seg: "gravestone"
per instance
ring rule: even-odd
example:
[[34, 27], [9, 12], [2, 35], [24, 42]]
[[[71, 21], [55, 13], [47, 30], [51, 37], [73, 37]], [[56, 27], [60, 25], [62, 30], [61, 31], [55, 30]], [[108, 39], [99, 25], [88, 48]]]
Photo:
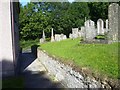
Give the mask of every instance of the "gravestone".
[[118, 30], [120, 25], [119, 21], [120, 17], [119, 19], [120, 15], [120, 7], [117, 3], [113, 3], [109, 5], [108, 13], [109, 25], [109, 31], [108, 35], [109, 43], [115, 42], [118, 41], [118, 32], [120, 32], [120, 30]]
[[40, 43], [44, 43], [45, 41], [45, 34], [43, 29], [43, 34], [41, 40], [40, 38]]
[[82, 26], [81, 29], [81, 36], [85, 41], [85, 36], [86, 38], [85, 34], [86, 36], [85, 32], [86, 33], [85, 31], [85, 27]]
[[120, 42], [120, 7], [119, 5], [119, 10], [118, 21], [118, 25], [119, 23], [118, 28], [118, 35], [119, 33], [118, 37], [118, 41]]
[[81, 34], [81, 30], [79, 30], [78, 33], [78, 37], [79, 37], [83, 36]]
[[63, 40], [67, 39], [67, 36], [65, 34], [63, 37]]
[[69, 37], [71, 40], [72, 38], [72, 34], [70, 32]]
[[109, 30], [108, 26], [108, 22], [109, 24], [108, 19], [106, 19], [106, 28], [105, 32], [107, 32], [109, 31], [108, 28]]
[[67, 39], [66, 35], [62, 34], [55, 34], [55, 41], [59, 41]]
[[60, 40], [64, 40], [64, 34], [61, 34], [60, 36]]
[[96, 32], [94, 21], [90, 20], [87, 20], [85, 23], [85, 40], [88, 41], [92, 41], [95, 37], [97, 33]]
[[44, 43], [44, 39], [42, 37], [40, 40], [40, 43]]
[[55, 41], [60, 41], [61, 39], [61, 35], [59, 34], [55, 34]]
[[45, 34], [43, 29], [43, 36], [42, 37], [45, 42]]
[[104, 23], [102, 19], [98, 19], [97, 24], [97, 34], [100, 35], [104, 35]]
[[54, 38], [53, 29], [52, 27], [51, 34], [51, 42], [54, 42]]
[[78, 36], [78, 28], [72, 28], [72, 32], [73, 38], [77, 38]]

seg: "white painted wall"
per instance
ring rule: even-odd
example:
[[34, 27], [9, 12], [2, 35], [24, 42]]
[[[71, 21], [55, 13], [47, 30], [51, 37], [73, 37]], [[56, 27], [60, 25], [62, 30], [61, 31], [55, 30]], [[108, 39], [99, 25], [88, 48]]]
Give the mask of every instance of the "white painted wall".
[[3, 74], [9, 74], [7, 73], [13, 74], [14, 72], [13, 56], [12, 40], [11, 25], [11, 18], [10, 7], [10, 3], [9, 1], [5, 2], [4, 2], [1, 0], [0, 1], [0, 62], [4, 62], [2, 64], [2, 68], [0, 68], [0, 75], [1, 77], [1, 73], [3, 69]]

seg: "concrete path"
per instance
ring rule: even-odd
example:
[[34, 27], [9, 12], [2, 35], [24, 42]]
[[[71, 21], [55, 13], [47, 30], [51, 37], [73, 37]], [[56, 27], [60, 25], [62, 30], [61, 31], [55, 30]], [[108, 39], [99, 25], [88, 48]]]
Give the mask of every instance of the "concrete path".
[[36, 57], [29, 51], [25, 52], [23, 52], [20, 57], [21, 59], [20, 58], [21, 62], [21, 69], [20, 69], [24, 78], [25, 82], [24, 81], [25, 88], [51, 88], [60, 89], [62, 87], [60, 83], [56, 83], [51, 80], [49, 76], [46, 69]]

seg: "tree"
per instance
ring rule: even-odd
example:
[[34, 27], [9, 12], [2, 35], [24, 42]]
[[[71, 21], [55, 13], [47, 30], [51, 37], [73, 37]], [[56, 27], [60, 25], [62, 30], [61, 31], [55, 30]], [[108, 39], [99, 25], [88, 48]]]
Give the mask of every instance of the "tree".
[[99, 18], [102, 18], [103, 20], [107, 19], [108, 14], [108, 7], [109, 3], [105, 2], [85, 2], [75, 2], [71, 3], [67, 2], [31, 2], [24, 6], [20, 6], [20, 16], [19, 20], [20, 24], [20, 38], [25, 40], [32, 39], [41, 38], [42, 36], [42, 32], [44, 29], [46, 36], [46, 37], [50, 37], [51, 33], [51, 29], [53, 28], [55, 33], [57, 34], [62, 33], [66, 35], [67, 35], [68, 38], [70, 32], [73, 31], [70, 29], [75, 28], [79, 28], [84, 25], [85, 20], [85, 16], [87, 19], [91, 19], [96, 22]]
[[100, 18], [104, 20], [108, 19], [108, 10], [109, 2], [89, 2], [88, 7], [89, 5], [91, 19], [96, 22], [98, 22], [96, 21]]

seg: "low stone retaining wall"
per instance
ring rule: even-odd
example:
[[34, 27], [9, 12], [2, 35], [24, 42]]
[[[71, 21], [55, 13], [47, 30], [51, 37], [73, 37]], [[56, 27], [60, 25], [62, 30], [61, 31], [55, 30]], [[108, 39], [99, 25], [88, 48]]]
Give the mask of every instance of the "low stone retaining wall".
[[[92, 79], [89, 77], [83, 77], [81, 73], [80, 75], [80, 73], [73, 70], [70, 66], [67, 65], [63, 65], [65, 64], [59, 62], [59, 61], [54, 58], [51, 57], [47, 55], [48, 54], [44, 52], [46, 51], [39, 50], [38, 48], [37, 53], [38, 58], [41, 62], [46, 68], [50, 74], [54, 75], [56, 79], [62, 83], [67, 88], [105, 88], [106, 86], [106, 85], [102, 83], [95, 80], [96, 79]], [[111, 88], [110, 86], [109, 88]], [[108, 89], [108, 86], [107, 87]]]

